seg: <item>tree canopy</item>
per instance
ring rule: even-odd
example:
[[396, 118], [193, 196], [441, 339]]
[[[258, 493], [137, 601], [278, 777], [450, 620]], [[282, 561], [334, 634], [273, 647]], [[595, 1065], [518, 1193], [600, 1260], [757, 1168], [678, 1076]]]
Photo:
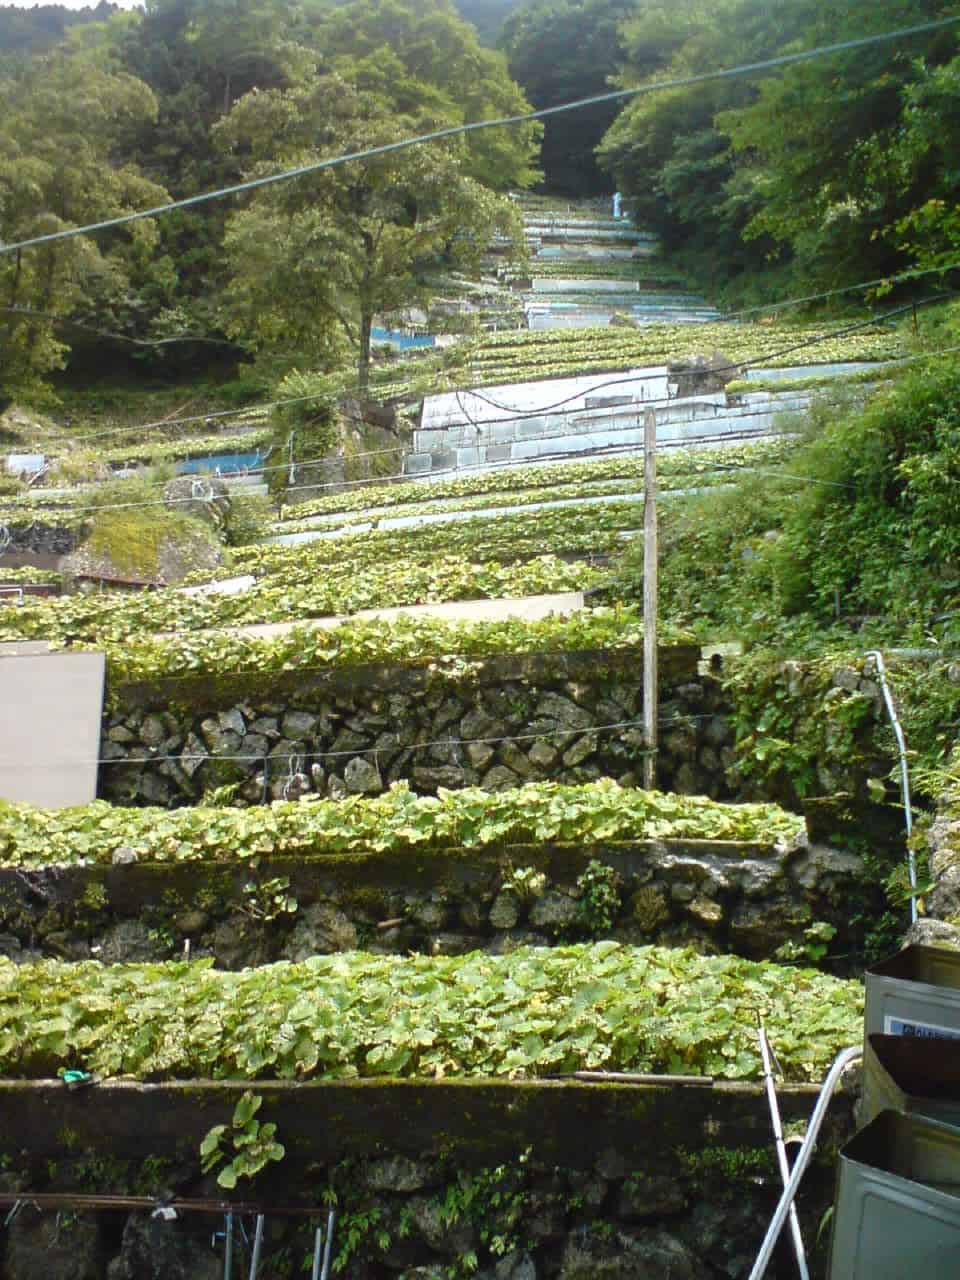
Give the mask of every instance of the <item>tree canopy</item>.
[[[499, 41], [508, 55], [510, 70], [537, 109], [610, 91], [610, 78], [618, 71], [622, 58], [621, 24], [636, 10], [637, 0], [535, 0], [512, 12], [503, 26]], [[551, 188], [572, 196], [609, 191], [610, 179], [598, 170], [593, 151], [617, 115], [617, 104], [605, 104], [546, 121], [541, 161]]]
[[[462, 139], [452, 139], [322, 171], [296, 181], [262, 188], [228, 223], [225, 242], [231, 270], [227, 299], [228, 329], [255, 350], [266, 350], [292, 362], [300, 351], [332, 359], [345, 340], [356, 353], [359, 384], [366, 385], [373, 318], [411, 305], [429, 295], [428, 273], [446, 267], [474, 267], [494, 233], [519, 235], [514, 206], [482, 185], [470, 172], [473, 160]], [[288, 91], [250, 92], [215, 130], [220, 143], [245, 157], [251, 173], [304, 165], [341, 150], [378, 146], [427, 129], [437, 122], [425, 116], [384, 115], [379, 98], [334, 75], [312, 76]]]
[[[903, 251], [909, 227], [921, 229], [923, 200], [955, 190], [945, 146], [938, 151], [939, 115], [951, 119], [952, 80], [939, 72], [956, 48], [956, 32], [949, 30], [821, 58], [761, 77], [744, 77], [641, 96], [619, 115], [600, 145], [600, 160], [632, 198], [640, 220], [657, 228], [671, 248], [688, 252], [716, 284], [741, 274], [754, 280], [767, 263], [784, 264], [803, 287], [873, 278], [910, 265]], [[825, 4], [820, 0], [721, 0], [707, 7], [701, 0], [680, 0], [669, 7], [653, 2], [620, 28], [626, 54], [623, 85], [694, 74], [936, 19], [956, 8], [946, 0], [854, 0]]]
[[[139, 127], [156, 116], [155, 96], [143, 82], [87, 53], [63, 51], [30, 61], [20, 74], [0, 80], [0, 241], [14, 241], [121, 214], [165, 200], [165, 189], [146, 177], [131, 158], [130, 142]], [[0, 257], [0, 386], [29, 385], [44, 373], [63, 364], [68, 347], [49, 320], [94, 313], [104, 322], [118, 323], [118, 313], [139, 309], [145, 299], [136, 296], [137, 287], [161, 295], [173, 276], [171, 264], [153, 256], [157, 228], [148, 220], [96, 240], [80, 237]]]
[[[52, 52], [20, 58], [0, 79], [0, 237], [10, 242], [53, 227], [67, 227], [234, 183], [243, 175], [353, 149], [361, 137], [372, 142], [530, 108], [500, 52], [485, 47], [448, 0], [146, 0], [143, 11], [119, 12], [104, 4]], [[135, 338], [232, 336], [248, 350], [293, 350], [298, 342], [335, 363], [346, 341], [367, 352], [372, 308], [384, 310], [422, 296], [424, 265], [475, 265], [477, 245], [490, 227], [509, 228], [509, 211], [492, 195], [536, 180], [540, 127], [478, 132], [467, 140], [380, 165], [290, 187], [245, 203], [213, 201], [113, 235], [77, 238], [47, 249], [0, 257], [1, 376], [8, 392], [63, 364], [70, 347], [66, 319]], [[48, 31], [63, 32], [62, 13], [43, 10], [8, 31], [43, 48]], [[353, 215], [369, 222], [376, 247], [358, 268], [358, 229], [345, 226]], [[306, 253], [302, 278], [281, 251], [295, 244]], [[260, 125], [278, 111], [287, 127], [270, 139]], [[254, 261], [263, 269], [261, 281], [251, 278]], [[257, 244], [258, 224], [270, 241]]]

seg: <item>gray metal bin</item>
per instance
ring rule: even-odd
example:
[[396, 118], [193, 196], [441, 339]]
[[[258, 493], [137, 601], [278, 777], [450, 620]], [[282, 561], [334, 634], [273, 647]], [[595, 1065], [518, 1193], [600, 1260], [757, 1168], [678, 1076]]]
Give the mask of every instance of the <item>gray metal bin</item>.
[[828, 1280], [931, 1280], [945, 1280], [960, 1276], [960, 1130], [923, 1117], [883, 1111], [841, 1150]]
[[960, 1040], [900, 1035], [871, 1034], [867, 1036], [864, 1052], [862, 1098], [859, 1114], [860, 1125], [866, 1125], [884, 1110], [915, 1113], [960, 1127]]
[[865, 976], [866, 993], [865, 1036], [877, 1033], [939, 1038], [960, 1038], [960, 952], [912, 944], [889, 959], [867, 970]]

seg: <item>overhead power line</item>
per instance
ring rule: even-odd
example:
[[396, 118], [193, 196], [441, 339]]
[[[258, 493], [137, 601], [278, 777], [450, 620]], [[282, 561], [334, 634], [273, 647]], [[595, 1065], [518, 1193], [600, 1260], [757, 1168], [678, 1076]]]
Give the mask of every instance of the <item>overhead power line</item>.
[[[53, 502], [49, 507], [40, 503], [33, 507], [23, 507], [22, 512], [24, 517], [32, 515], [36, 518], [45, 516], [52, 517], [57, 515], [80, 514], [96, 511], [127, 509], [136, 509], [155, 506], [167, 505], [165, 498], [124, 503], [105, 504], [101, 503], [56, 506]], [[334, 488], [341, 489], [344, 485], [359, 486], [371, 484], [376, 485], [386, 484], [394, 480], [411, 481], [412, 477], [402, 472], [384, 476], [373, 476], [350, 480], [323, 482], [298, 487], [313, 490]], [[960, 351], [960, 347], [954, 346], [933, 352], [882, 363], [878, 365], [879, 369], [938, 358]], [[803, 347], [812, 346], [832, 339], [837, 336], [876, 321], [863, 322], [824, 334], [818, 337], [805, 340]], [[597, 383], [585, 392], [581, 391], [574, 398], [626, 382], [651, 381], [654, 377], [638, 378], [627, 377]], [[662, 408], [677, 403], [673, 398], [655, 399], [643, 402], [637, 407], [644, 408]], [[400, 452], [403, 446], [397, 446], [382, 450], [372, 450], [361, 456], [380, 456]], [[514, 416], [520, 418], [538, 415], [558, 406], [554, 405], [535, 411], [512, 411]], [[328, 454], [321, 457], [296, 461], [296, 466], [307, 466], [328, 460]], [[763, 410], [759, 408], [737, 414], [724, 414], [724, 420], [734, 417], [752, 417]], [[789, 405], [775, 406], [770, 411], [787, 413], [801, 411]], [[469, 426], [480, 429], [467, 415], [467, 421], [458, 423], [446, 424], [447, 427], [464, 427]], [[286, 470], [290, 464], [286, 462], [272, 466], [257, 469], [262, 472], [280, 469]], [[490, 464], [477, 463], [454, 470], [473, 470]], [[677, 441], [675, 447], [690, 447], [691, 441]], [[554, 437], [546, 436], [542, 438], [569, 438], [567, 433], [557, 433]], [[749, 360], [732, 368], [744, 368], [755, 362]], [[887, 315], [895, 315], [901, 311], [911, 309], [909, 305]], [[14, 508], [7, 508], [7, 519], [11, 517]], [[167, 482], [157, 482], [155, 487], [160, 487]], [[709, 424], [710, 418], [703, 418], [704, 424]], [[494, 402], [490, 401], [495, 407], [503, 408]], [[928, 303], [938, 299], [929, 299]], [[498, 425], [494, 422], [486, 425]], [[38, 497], [43, 493], [39, 490]], [[568, 402], [563, 400], [560, 404]]]
[[[234, 410], [225, 410], [176, 418], [172, 417], [132, 426], [118, 426], [78, 437], [81, 443], [114, 435], [146, 432], [156, 428], [189, 425], [194, 423], [241, 417], [273, 408], [313, 400], [316, 396], [302, 396], [250, 404]], [[721, 316], [715, 323], [723, 323], [740, 318], [745, 315], [769, 311], [777, 311], [838, 295], [874, 287], [881, 284], [898, 284], [910, 279], [960, 268], [960, 260], [933, 268], [904, 272], [897, 275], [865, 281], [822, 293], [786, 299], [774, 304], [767, 304]], [[372, 393], [377, 391], [376, 387], [361, 388], [358, 384], [352, 383], [341, 388], [339, 394], [348, 395], [365, 390]], [[32, 440], [41, 441], [62, 434], [58, 430], [33, 435]], [[884, 317], [874, 317], [867, 323], [879, 323]], [[771, 357], [763, 356], [747, 363], [754, 364], [761, 358], [766, 359]], [[184, 339], [184, 341], [204, 341], [199, 338]], [[400, 447], [381, 451], [398, 452]], [[470, 392], [469, 388], [459, 393], [464, 395]]]
[[0, 246], [0, 255], [128, 224], [132, 222], [341, 166], [397, 152], [428, 143], [483, 130], [517, 125], [600, 104], [625, 101], [645, 94], [742, 76], [796, 64], [835, 53], [846, 52], [940, 30], [960, 22], [960, 15], [836, 43], [773, 58], [597, 95], [525, 113], [457, 125], [389, 143], [341, 155], [153, 207], [78, 227], [58, 231]]
[[941, 274], [960, 267], [960, 262], [956, 261], [934, 267], [919, 269], [911, 269], [891, 276], [887, 276], [813, 294], [737, 310], [720, 316], [717, 323], [723, 323], [738, 320], [745, 316], [782, 310], [787, 307], [798, 306], [884, 285], [890, 286], [934, 274]]
[[[877, 324], [881, 324], [913, 309], [939, 302], [952, 295], [938, 294], [931, 297], [903, 305], [881, 315], [842, 326], [829, 332], [805, 339], [786, 347], [738, 362], [712, 367], [711, 373], [735, 372], [747, 369], [764, 361], [770, 361]], [[549, 404], [530, 410], [518, 411], [491, 398], [478, 389], [455, 394], [469, 394], [498, 410], [510, 413], [512, 417], [532, 417], [558, 409], [585, 394], [581, 391]], [[635, 377], [621, 376], [596, 385], [593, 391], [609, 387], [643, 380]], [[654, 407], [655, 401], [645, 402], [644, 407]]]

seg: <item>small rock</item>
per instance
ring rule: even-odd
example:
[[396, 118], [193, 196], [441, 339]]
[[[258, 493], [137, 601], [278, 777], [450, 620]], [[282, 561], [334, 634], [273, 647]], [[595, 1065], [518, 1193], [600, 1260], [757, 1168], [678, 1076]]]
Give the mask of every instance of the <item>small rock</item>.
[[269, 738], [279, 738], [281, 735], [279, 729], [279, 724], [277, 718], [273, 717], [261, 717], [252, 721], [249, 727], [251, 732]]
[[857, 691], [861, 678], [861, 673], [851, 667], [840, 667], [834, 673], [832, 679], [832, 684], [834, 688], [845, 690], [851, 692]]
[[209, 756], [202, 742], [195, 734], [191, 733], [187, 738], [179, 763], [180, 767], [188, 777], [192, 777]]
[[104, 963], [136, 963], [153, 962], [167, 958], [169, 947], [161, 938], [152, 935], [147, 926], [141, 922], [134, 921], [121, 921], [109, 928], [103, 936], [99, 958]]
[[375, 794], [383, 791], [384, 785], [379, 770], [375, 764], [363, 757], [357, 756], [348, 762], [344, 771], [344, 783], [347, 791], [352, 794]]
[[502, 892], [497, 895], [490, 909], [489, 922], [494, 929], [503, 930], [512, 929], [517, 924], [519, 917], [519, 911], [516, 895], [510, 892]]
[[451, 1223], [444, 1214], [442, 1203], [420, 1196], [415, 1196], [408, 1201], [407, 1208], [414, 1228], [422, 1239], [436, 1252], [455, 1257], [461, 1257], [475, 1247], [475, 1230], [469, 1222], [462, 1220]]
[[591, 726], [591, 716], [571, 700], [555, 693], [548, 692], [540, 700], [536, 708], [536, 715], [556, 720], [560, 729], [587, 731]]
[[496, 765], [487, 772], [482, 781], [482, 786], [484, 790], [492, 792], [511, 789], [519, 785], [519, 779], [513, 771], [502, 765]]
[[300, 711], [288, 711], [283, 717], [281, 724], [282, 737], [293, 740], [300, 740], [308, 738], [312, 735], [320, 717], [311, 713]]
[[485, 769], [495, 754], [494, 748], [487, 743], [479, 742], [469, 742], [466, 747], [467, 755], [472, 765], [479, 770]]
[[534, 1262], [529, 1254], [518, 1251], [513, 1251], [502, 1258], [497, 1262], [494, 1272], [494, 1280], [537, 1280], [537, 1270]]
[[535, 776], [535, 769], [528, 758], [514, 742], [500, 743], [499, 752], [502, 762], [510, 769], [521, 778], [529, 780]]
[[106, 738], [113, 743], [123, 744], [127, 744], [136, 740], [136, 735], [124, 725], [118, 725], [112, 727], [107, 731]]
[[134, 848], [127, 845], [116, 847], [112, 855], [111, 861], [114, 866], [130, 865], [138, 862], [138, 854]]
[[241, 713], [236, 707], [219, 714], [218, 718], [220, 726], [223, 730], [233, 732], [242, 738], [247, 733], [247, 726]]
[[927, 918], [920, 918], [911, 926], [905, 938], [905, 945], [911, 944], [960, 950], [960, 929], [944, 921]]
[[146, 716], [140, 729], [140, 738], [148, 746], [159, 747], [168, 735], [167, 728], [160, 716], [155, 714]]
[[572, 768], [582, 764], [588, 757], [597, 751], [597, 734], [586, 734], [575, 742], [564, 752], [563, 761], [565, 766]]
[[266, 757], [269, 752], [269, 742], [265, 736], [249, 733], [242, 740], [239, 754], [249, 757]]
[[700, 895], [688, 903], [687, 908], [688, 913], [705, 925], [712, 927], [721, 923], [723, 919], [723, 910], [719, 904], [704, 896]]
[[452, 766], [440, 766], [436, 767], [415, 767], [412, 772], [412, 780], [415, 787], [418, 791], [435, 791], [441, 788], [452, 790], [462, 789], [467, 784], [467, 778], [463, 769]]
[[577, 922], [579, 915], [578, 901], [568, 895], [557, 890], [550, 890], [535, 901], [530, 912], [529, 919], [531, 925], [557, 931], [572, 927]]
[[344, 913], [331, 904], [319, 903], [305, 908], [282, 952], [283, 958], [296, 962], [304, 961], [314, 955], [330, 954], [354, 950], [358, 944], [356, 928]]
[[536, 767], [546, 769], [551, 767], [557, 759], [557, 752], [547, 739], [538, 739], [533, 745], [528, 754], [529, 759]]
[[446, 923], [450, 913], [447, 903], [441, 895], [432, 894], [427, 897], [423, 898], [412, 895], [408, 896], [405, 901], [407, 918], [424, 929], [431, 930], [441, 929]]
[[368, 1189], [377, 1192], [409, 1193], [424, 1190], [440, 1184], [442, 1179], [426, 1161], [416, 1160], [399, 1155], [375, 1161], [367, 1166], [363, 1180]]

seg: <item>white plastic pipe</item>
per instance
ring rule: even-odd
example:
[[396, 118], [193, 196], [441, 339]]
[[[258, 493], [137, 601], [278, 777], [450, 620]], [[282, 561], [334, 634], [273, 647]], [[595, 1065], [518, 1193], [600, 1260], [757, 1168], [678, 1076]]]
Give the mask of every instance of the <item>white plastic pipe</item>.
[[312, 1280], [320, 1280], [320, 1273], [322, 1253], [323, 1234], [322, 1227], [317, 1226], [315, 1233], [314, 1254], [313, 1258], [312, 1275]]
[[[773, 1076], [769, 1043], [762, 1022], [758, 1029], [758, 1036], [763, 1064], [765, 1082], [773, 1130], [778, 1163], [784, 1188], [789, 1181], [790, 1171], [783, 1135], [781, 1118]], [[791, 1234], [797, 1265], [801, 1280], [810, 1280], [804, 1245], [795, 1203], [791, 1203], [789, 1213]]]
[[886, 676], [886, 670], [882, 654], [878, 649], [866, 652], [865, 657], [874, 659], [885, 704], [897, 743], [901, 782], [901, 793], [905, 819], [905, 827], [908, 843], [908, 872], [912, 893], [910, 899], [911, 922], [915, 923], [918, 917], [918, 909], [916, 895], [917, 883], [915, 855], [909, 844], [913, 829], [911, 800], [905, 738]]
[[863, 1050], [859, 1045], [841, 1050], [826, 1077], [810, 1120], [806, 1136], [798, 1154], [794, 1167], [774, 1214], [753, 1268], [750, 1273], [749, 1280], [762, 1280], [783, 1225], [794, 1202], [799, 1186], [813, 1153], [822, 1123], [834, 1091], [844, 1070], [853, 1062], [862, 1057]]

